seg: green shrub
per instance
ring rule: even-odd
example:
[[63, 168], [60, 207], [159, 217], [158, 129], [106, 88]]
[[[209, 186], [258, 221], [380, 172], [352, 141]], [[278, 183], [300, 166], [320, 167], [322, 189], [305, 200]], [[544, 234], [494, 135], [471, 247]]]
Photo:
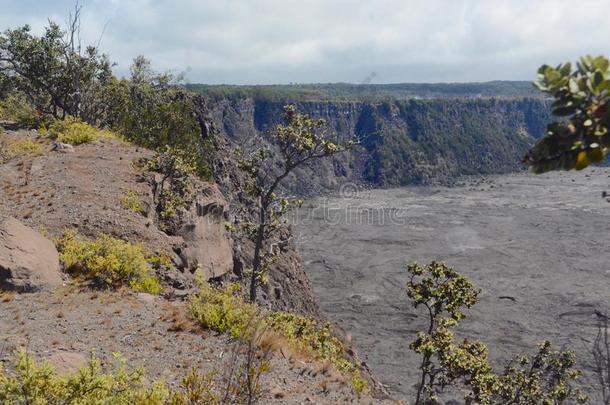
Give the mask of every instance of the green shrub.
[[286, 312], [270, 312], [267, 316], [267, 321], [272, 328], [286, 337], [288, 341], [299, 347], [313, 350], [322, 360], [334, 360], [341, 357], [345, 351], [344, 345], [337, 337], [332, 334], [330, 323], [327, 322], [322, 325], [315, 319]]
[[33, 360], [23, 349], [18, 354], [13, 373], [8, 373], [0, 367], [0, 404], [77, 404], [89, 405], [100, 404], [127, 405], [135, 404], [140, 405], [159, 405], [167, 403], [170, 397], [170, 393], [163, 382], [158, 381], [151, 384], [145, 384], [144, 370], [140, 368], [132, 371], [128, 370], [124, 360], [119, 360], [119, 366], [113, 373], [103, 373], [99, 361], [93, 356], [88, 365], [73, 374], [61, 376], [48, 364], [37, 365]]
[[167, 72], [159, 73], [153, 71], [150, 60], [138, 55], [131, 67], [131, 79], [112, 79], [107, 87], [107, 103], [108, 107], [106, 125], [122, 134], [131, 142], [155, 150], [161, 151], [168, 146], [181, 151], [183, 155], [188, 155], [195, 164], [195, 173], [203, 179], [209, 180], [213, 177], [209, 164], [213, 157], [214, 147], [211, 138], [213, 130], [202, 99], [179, 86], [182, 78]]
[[10, 157], [29, 155], [36, 155], [44, 153], [44, 149], [42, 145], [30, 139], [21, 139], [7, 142], [7, 156]]
[[159, 270], [164, 269], [170, 269], [174, 267], [172, 259], [168, 253], [164, 251], [159, 252], [159, 253], [148, 256], [147, 259], [148, 263], [155, 269]]
[[62, 237], [57, 240], [57, 246], [60, 253], [60, 260], [65, 269], [85, 278], [90, 279], [111, 287], [126, 285], [137, 291], [142, 291], [156, 294], [161, 292], [161, 287], [159, 281], [155, 276], [147, 255], [142, 244], [134, 244], [103, 234], [93, 241], [79, 236], [75, 231], [66, 231]]
[[269, 312], [265, 320], [272, 329], [282, 334], [291, 344], [300, 349], [311, 351], [318, 360], [326, 360], [339, 370], [343, 372], [348, 373], [351, 377], [352, 384], [357, 393], [361, 393], [368, 388], [368, 383], [361, 375], [359, 370], [347, 356], [345, 346], [341, 340], [332, 333], [330, 323], [326, 322], [322, 325], [317, 319], [285, 312], [280, 311], [276, 312]]
[[99, 129], [84, 122], [77, 118], [69, 116], [62, 120], [54, 120], [47, 126], [41, 126], [39, 130], [41, 134], [63, 143], [74, 145], [78, 145], [91, 142], [101, 138], [106, 138], [119, 139], [118, 135], [111, 131]]
[[430, 405], [439, 404], [438, 392], [451, 387], [465, 388], [465, 403], [485, 405], [500, 404], [540, 404], [585, 403], [588, 398], [578, 389], [573, 387], [573, 382], [580, 375], [580, 371], [575, 369], [576, 359], [572, 351], [553, 351], [548, 341], [543, 342], [534, 356], [518, 356], [507, 365], [502, 373], [495, 373], [488, 360], [488, 349], [484, 343], [466, 339], [456, 343], [453, 329], [466, 317], [464, 310], [476, 305], [480, 291], [471, 281], [444, 263], [434, 261], [424, 267], [416, 263], [406, 266], [411, 278], [407, 284], [407, 293], [415, 308], [424, 307], [428, 323], [426, 331], [418, 333], [410, 348], [421, 356], [421, 376], [414, 405]]
[[231, 284], [224, 288], [219, 290], [213, 288], [208, 284], [204, 282], [200, 282], [200, 288], [198, 294], [190, 296], [188, 302], [188, 309], [192, 316], [205, 328], [211, 329], [221, 333], [228, 333], [232, 336], [239, 339], [246, 339], [251, 337], [253, 327], [260, 318], [259, 310], [255, 305], [244, 302], [239, 293], [241, 287], [237, 284]]
[[120, 204], [123, 208], [131, 211], [138, 214], [142, 214], [144, 212], [142, 204], [136, 192], [130, 189], [125, 196], [120, 199]]
[[94, 355], [87, 365], [71, 374], [59, 375], [54, 368], [47, 364], [38, 364], [22, 349], [17, 355], [12, 374], [8, 373], [0, 365], [0, 404], [64, 404], [97, 405], [105, 404], [118, 405], [184, 405], [207, 404], [212, 405], [221, 403], [221, 391], [216, 382], [216, 372], [201, 373], [194, 369], [189, 372], [176, 390], [172, 390], [161, 380], [149, 382], [144, 369], [129, 370], [124, 359], [117, 355], [118, 365], [112, 372], [105, 373], [102, 369], [99, 361]]

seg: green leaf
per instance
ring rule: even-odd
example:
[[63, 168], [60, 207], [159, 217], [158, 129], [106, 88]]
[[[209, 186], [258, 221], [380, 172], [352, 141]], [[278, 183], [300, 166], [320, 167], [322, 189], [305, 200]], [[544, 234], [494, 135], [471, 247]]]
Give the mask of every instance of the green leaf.
[[548, 91], [549, 88], [544, 84], [540, 82], [535, 82], [534, 81], [533, 86], [539, 90], [543, 91], [544, 92]]
[[592, 148], [587, 150], [587, 154], [588, 160], [592, 163], [596, 163], [601, 161], [605, 158], [605, 154], [603, 153], [602, 149], [598, 147], [599, 148]]
[[570, 75], [571, 71], [571, 63], [569, 62], [567, 63], [565, 63], [559, 70], [562, 76], [566, 76]]
[[592, 67], [593, 58], [589, 55], [586, 55], [580, 58], [581, 63], [587, 71], [590, 71]]
[[604, 76], [600, 71], [596, 71], [593, 75], [591, 80], [592, 86], [592, 90], [597, 91], [601, 90], [600, 87], [604, 81]]
[[543, 76], [546, 75], [547, 70], [552, 69], [550, 66], [545, 64], [540, 67], [537, 72], [538, 74]]
[[569, 106], [556, 108], [552, 111], [553, 115], [562, 116], [568, 116], [573, 115], [576, 111], [577, 110], [576, 106], [572, 105], [573, 106]]
[[593, 67], [598, 70], [602, 72], [607, 72], [609, 67], [610, 63], [606, 57], [602, 56], [597, 56], [592, 62]]

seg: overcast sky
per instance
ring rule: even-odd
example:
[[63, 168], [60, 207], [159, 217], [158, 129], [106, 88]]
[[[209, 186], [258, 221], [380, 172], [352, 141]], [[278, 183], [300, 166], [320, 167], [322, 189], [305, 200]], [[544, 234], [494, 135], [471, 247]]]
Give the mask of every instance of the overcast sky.
[[[185, 71], [189, 82], [244, 84], [344, 82], [362, 83], [367, 77], [373, 77], [372, 83], [421, 82], [455, 82], [499, 80], [533, 80], [538, 66], [544, 63], [555, 64], [587, 53], [610, 55], [610, 0], [598, 0], [299, 0], [81, 0], [83, 7], [82, 36], [87, 41], [94, 44], [103, 32], [101, 47], [117, 64], [115, 72], [125, 75], [132, 59], [139, 54], [149, 57], [157, 70]], [[0, 28], [4, 29], [28, 23], [40, 33], [49, 18], [64, 24], [74, 0], [0, 0]]]

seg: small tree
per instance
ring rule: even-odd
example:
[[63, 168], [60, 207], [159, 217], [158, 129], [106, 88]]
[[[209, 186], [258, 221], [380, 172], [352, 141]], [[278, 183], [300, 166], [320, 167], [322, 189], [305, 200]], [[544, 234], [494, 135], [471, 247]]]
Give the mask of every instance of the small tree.
[[197, 163], [189, 156], [178, 149], [167, 146], [163, 149], [158, 151], [146, 164], [146, 169], [160, 174], [160, 179], [153, 184], [153, 198], [158, 226], [162, 230], [173, 235], [181, 223], [183, 216], [195, 197], [193, 178], [196, 173]]
[[[264, 281], [267, 270], [278, 258], [278, 245], [287, 241], [279, 235], [284, 222], [283, 218], [289, 205], [288, 199], [279, 197], [276, 193], [282, 181], [295, 169], [312, 160], [327, 157], [343, 151], [353, 144], [350, 142], [341, 146], [328, 140], [324, 132], [325, 121], [313, 119], [297, 112], [294, 105], [289, 105], [284, 108], [285, 125], [278, 125], [273, 134], [274, 145], [279, 153], [274, 154], [269, 146], [258, 148], [248, 156], [240, 160], [240, 166], [250, 177], [245, 191], [256, 201], [255, 212], [256, 220], [248, 222], [242, 227], [254, 244], [254, 254], [250, 281], [249, 298], [253, 303], [256, 299], [257, 287]], [[280, 241], [270, 243], [274, 237], [280, 237]]]
[[569, 62], [553, 67], [544, 64], [538, 71], [539, 81], [534, 85], [555, 99], [552, 105], [554, 115], [558, 116], [561, 120], [548, 124], [546, 135], [532, 148], [524, 158], [524, 162], [532, 168], [534, 172], [539, 173], [555, 170], [582, 169], [593, 163], [600, 162], [607, 156], [610, 145], [610, 135], [608, 131], [610, 120], [610, 61], [602, 56], [595, 57], [585, 56], [576, 63], [576, 70]]
[[407, 286], [407, 292], [415, 307], [424, 306], [428, 317], [428, 327], [426, 332], [419, 332], [415, 341], [410, 345], [411, 349], [422, 356], [421, 373], [415, 405], [439, 404], [438, 391], [446, 387], [461, 384], [468, 390], [465, 399], [467, 404], [491, 405], [496, 404], [551, 404], [556, 405], [573, 400], [583, 404], [588, 399], [577, 389], [572, 388], [571, 381], [577, 378], [580, 372], [574, 368], [576, 355], [570, 351], [553, 351], [548, 341], [543, 342], [534, 356], [517, 356], [499, 375], [494, 372], [488, 360], [488, 349], [482, 342], [465, 340], [458, 344], [454, 343], [454, 334], [452, 330], [465, 316], [462, 309], [472, 307], [477, 301], [480, 291], [466, 278], [443, 263], [433, 262], [427, 266], [413, 264], [406, 267], [411, 276]]
[[[460, 377], [467, 372], [464, 368], [461, 373], [456, 373], [457, 366], [461, 364], [455, 357], [456, 348], [453, 343], [454, 336], [450, 328], [456, 325], [464, 318], [463, 307], [471, 308], [476, 302], [479, 292], [470, 281], [443, 263], [433, 262], [430, 265], [423, 267], [415, 263], [408, 266], [407, 271], [411, 274], [411, 278], [407, 285], [407, 294], [413, 301], [414, 307], [425, 306], [428, 317], [428, 326], [426, 332], [419, 332], [415, 341], [411, 343], [410, 348], [423, 357], [420, 365], [421, 377], [418, 387], [416, 401], [416, 405], [437, 403], [436, 390], [450, 384], [455, 377]], [[483, 355], [486, 359], [486, 348], [481, 344], [477, 342], [473, 344], [465, 341], [462, 348], [465, 352]], [[486, 367], [482, 372], [487, 372]]]

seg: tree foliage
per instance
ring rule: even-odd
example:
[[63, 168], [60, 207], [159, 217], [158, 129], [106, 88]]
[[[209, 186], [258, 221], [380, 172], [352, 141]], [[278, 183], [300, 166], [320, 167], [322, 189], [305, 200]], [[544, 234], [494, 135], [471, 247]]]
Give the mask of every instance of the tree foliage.
[[[207, 106], [202, 96], [188, 91], [180, 86], [182, 76], [169, 73], [157, 73], [152, 69], [150, 60], [140, 55], [133, 60], [130, 78], [118, 78], [112, 74], [112, 65], [106, 55], [100, 53], [97, 46], [82, 46], [79, 37], [81, 8], [77, 3], [65, 30], [51, 20], [41, 36], [34, 35], [28, 25], [6, 31], [0, 35], [0, 94], [8, 97], [3, 104], [2, 113], [9, 118], [17, 118], [19, 122], [31, 126], [39, 126], [42, 122], [41, 117], [50, 116], [57, 120], [78, 119], [91, 125], [110, 128], [132, 142], [156, 150], [162, 149], [169, 145], [178, 149], [197, 163], [197, 172], [204, 177], [210, 177], [208, 165], [212, 151], [211, 136], [213, 132], [211, 120], [207, 115]], [[14, 110], [28, 111], [24, 118], [17, 114]]]
[[40, 114], [49, 114], [56, 118], [64, 118], [68, 115], [78, 117], [87, 122], [95, 124], [101, 119], [105, 108], [99, 95], [112, 77], [111, 64], [107, 56], [100, 53], [96, 46], [82, 46], [80, 39], [80, 13], [81, 7], [77, 4], [74, 11], [70, 16], [67, 29], [63, 29], [52, 20], [41, 37], [33, 35], [29, 25], [7, 30], [0, 35], [0, 82], [4, 88], [10, 87], [24, 93]]
[[572, 383], [581, 373], [575, 369], [575, 354], [570, 351], [553, 351], [548, 341], [541, 343], [536, 354], [532, 356], [518, 356], [506, 366], [502, 373], [495, 373], [489, 362], [487, 346], [480, 341], [464, 339], [460, 344], [455, 342], [454, 328], [465, 318], [464, 309], [473, 307], [477, 302], [480, 291], [465, 277], [443, 263], [433, 262], [426, 266], [412, 264], [406, 267], [411, 277], [407, 285], [407, 293], [416, 308], [424, 306], [429, 324], [427, 331], [418, 333], [416, 340], [411, 343], [411, 349], [422, 356], [421, 375], [415, 405], [439, 404], [438, 392], [447, 387], [461, 385], [466, 391], [465, 400], [467, 404], [491, 405], [496, 404], [537, 404], [554, 405], [577, 402], [585, 403], [588, 398], [572, 387]]
[[254, 243], [254, 254], [250, 280], [250, 299], [253, 303], [256, 299], [257, 286], [265, 282], [266, 271], [279, 258], [279, 247], [288, 242], [280, 233], [285, 221], [284, 216], [290, 204], [289, 199], [279, 197], [276, 193], [282, 181], [295, 169], [312, 160], [327, 157], [347, 149], [352, 144], [339, 145], [329, 140], [324, 132], [325, 120], [316, 120], [306, 115], [298, 113], [294, 105], [287, 105], [284, 109], [284, 124], [279, 124], [271, 135], [277, 154], [269, 147], [259, 147], [239, 161], [240, 167], [248, 176], [246, 191], [256, 202], [256, 220], [244, 223], [241, 228]]
[[610, 101], [610, 61], [602, 56], [595, 57], [586, 56], [577, 61], [575, 70], [570, 62], [553, 67], [544, 64], [538, 71], [539, 79], [535, 86], [553, 97], [553, 113], [560, 119], [547, 125], [547, 134], [528, 152], [523, 161], [537, 173], [563, 169], [567, 170], [574, 169], [580, 170], [594, 163], [601, 162], [607, 156], [610, 145], [610, 135], [607, 130], [610, 119], [609, 105]]
[[199, 133], [197, 122], [193, 118], [186, 95], [176, 86], [179, 82], [179, 78], [167, 73], [157, 73], [152, 70], [150, 61], [141, 55], [134, 59], [130, 70], [131, 74], [130, 79], [114, 79], [107, 91], [109, 110], [107, 122], [129, 139], [139, 144], [155, 149], [169, 145], [171, 146], [193, 140], [197, 140]]
[[154, 150], [164, 150], [167, 146], [179, 151], [185, 159], [195, 163], [195, 172], [201, 177], [207, 178], [211, 176], [207, 162], [211, 159], [212, 146], [211, 142], [212, 128], [210, 119], [206, 115], [206, 105], [202, 98], [186, 91], [179, 86], [181, 78], [168, 72], [158, 73], [152, 70], [150, 61], [141, 55], [134, 59], [129, 80], [113, 78], [105, 90], [104, 97], [108, 109], [105, 123], [130, 141]]

